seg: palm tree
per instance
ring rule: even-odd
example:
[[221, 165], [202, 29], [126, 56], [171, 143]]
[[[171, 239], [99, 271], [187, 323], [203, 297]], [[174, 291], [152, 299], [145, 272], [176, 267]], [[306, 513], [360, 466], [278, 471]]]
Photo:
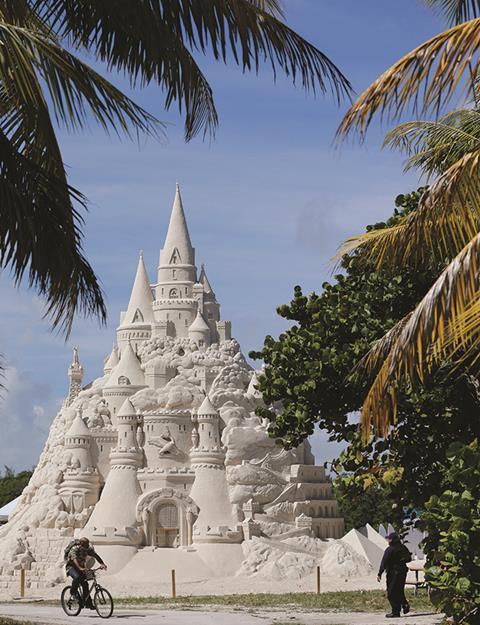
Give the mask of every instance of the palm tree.
[[76, 311], [105, 320], [106, 311], [101, 289], [93, 270], [82, 253], [82, 211], [86, 204], [85, 196], [69, 185], [55, 131], [55, 122], [72, 130], [81, 130], [90, 116], [106, 130], [134, 136], [138, 133], [159, 134], [165, 130], [158, 120], [133, 102], [107, 80], [78, 58], [77, 52], [87, 51], [106, 64], [109, 70], [124, 73], [135, 87], [156, 83], [164, 93], [166, 110], [176, 104], [185, 118], [185, 137], [187, 141], [199, 133], [213, 135], [218, 122], [212, 91], [194, 58], [194, 53], [211, 54], [217, 61], [235, 63], [245, 71], [258, 71], [264, 62], [269, 63], [275, 73], [281, 71], [308, 91], [332, 92], [338, 101], [350, 92], [349, 82], [329, 59], [285, 24], [280, 0], [58, 0], [0, 0], [0, 269], [9, 268], [17, 285], [25, 278], [47, 301], [47, 312], [54, 326], [68, 335]]
[[423, 195], [418, 209], [393, 228], [350, 239], [341, 251], [350, 251], [360, 246], [378, 266], [410, 265], [413, 271], [433, 256], [449, 264], [416, 308], [375, 345], [357, 368], [373, 380], [362, 409], [363, 436], [369, 437], [372, 424], [376, 435], [387, 436], [396, 418], [398, 381], [405, 377], [415, 385], [421, 384], [429, 373], [446, 359], [468, 368], [477, 366], [480, 350], [480, 113], [477, 109], [480, 68], [480, 4], [475, 0], [426, 0], [428, 5], [442, 8], [456, 25], [419, 46], [396, 63], [377, 79], [350, 108], [337, 131], [340, 138], [356, 129], [362, 141], [374, 114], [379, 113], [397, 120], [409, 105], [424, 114], [438, 114], [460, 88], [473, 100], [471, 107], [447, 114], [437, 121], [425, 120], [400, 125], [387, 136], [386, 144], [405, 150], [409, 157], [406, 167], [416, 167], [435, 181]]

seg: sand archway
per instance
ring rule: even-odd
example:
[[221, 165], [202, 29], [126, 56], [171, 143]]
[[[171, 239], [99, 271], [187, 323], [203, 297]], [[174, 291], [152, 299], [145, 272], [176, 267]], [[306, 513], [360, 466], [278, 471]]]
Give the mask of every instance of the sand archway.
[[172, 488], [159, 488], [144, 494], [137, 503], [136, 514], [137, 520], [143, 527], [146, 545], [166, 547], [189, 546], [192, 542], [192, 527], [200, 510], [191, 497]]

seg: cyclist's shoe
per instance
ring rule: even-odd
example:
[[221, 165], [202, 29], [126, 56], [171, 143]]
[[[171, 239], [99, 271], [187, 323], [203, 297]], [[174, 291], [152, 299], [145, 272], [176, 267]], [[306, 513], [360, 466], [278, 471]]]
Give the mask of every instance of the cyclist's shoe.
[[410, 610], [410, 605], [407, 603], [403, 605], [403, 612], [406, 616], [407, 612], [408, 614]]
[[96, 609], [95, 608], [95, 606], [94, 606], [92, 601], [90, 597], [85, 603], [84, 606], [84, 608], [92, 610]]

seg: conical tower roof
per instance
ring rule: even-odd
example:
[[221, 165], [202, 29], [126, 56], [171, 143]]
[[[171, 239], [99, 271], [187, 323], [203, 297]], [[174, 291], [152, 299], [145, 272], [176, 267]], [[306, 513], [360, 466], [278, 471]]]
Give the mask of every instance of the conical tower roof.
[[210, 294], [208, 293], [214, 294], [213, 290], [206, 274], [205, 266], [203, 263], [201, 266], [201, 270], [198, 282], [203, 285], [205, 293]]
[[216, 297], [206, 274], [205, 266], [202, 263], [200, 275], [198, 281], [203, 287], [204, 295], [204, 302], [216, 302]]
[[206, 396], [198, 410], [198, 414], [199, 416], [204, 415], [217, 415], [217, 411], [216, 410], [213, 406], [208, 396]]
[[111, 373], [105, 387], [119, 386], [118, 380], [123, 377], [128, 379], [130, 385], [137, 386], [144, 386], [145, 384], [144, 372], [142, 371], [140, 363], [132, 348], [130, 341], [128, 341], [124, 347], [122, 352], [120, 361]]
[[175, 264], [191, 265], [195, 265], [194, 250], [191, 243], [182, 202], [179, 185], [177, 183], [175, 196], [172, 209], [167, 233], [164, 245], [160, 253], [160, 266]]
[[104, 373], [106, 374], [112, 371], [115, 366], [119, 363], [117, 348], [114, 343], [112, 350], [110, 354], [107, 358], [104, 363]]
[[136, 411], [134, 407], [129, 398], [127, 398], [122, 405], [117, 415], [118, 417], [121, 416], [129, 416], [136, 415]]
[[190, 331], [203, 332], [210, 332], [210, 328], [204, 318], [199, 309], [195, 319], [189, 328], [189, 333]]
[[81, 417], [79, 411], [77, 411], [76, 415], [69, 429], [66, 434], [67, 437], [83, 436], [89, 436], [90, 434], [89, 430], [85, 423]]
[[140, 253], [137, 270], [129, 302], [127, 310], [121, 325], [128, 325], [134, 323], [154, 323], [153, 308], [153, 297], [150, 284], [143, 259], [143, 252]]

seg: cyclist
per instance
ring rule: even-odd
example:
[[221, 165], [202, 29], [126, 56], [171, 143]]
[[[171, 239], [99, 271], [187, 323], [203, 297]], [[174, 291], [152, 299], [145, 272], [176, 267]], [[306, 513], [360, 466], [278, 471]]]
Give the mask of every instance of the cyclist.
[[78, 599], [78, 588], [81, 583], [84, 597], [86, 597], [85, 607], [89, 609], [95, 609], [92, 602], [89, 592], [88, 583], [86, 577], [86, 573], [88, 569], [86, 566], [86, 561], [88, 557], [92, 557], [96, 559], [104, 570], [108, 567], [90, 544], [89, 539], [85, 537], [81, 537], [78, 541], [74, 541], [67, 554], [66, 559], [66, 574], [72, 578], [71, 595]]

